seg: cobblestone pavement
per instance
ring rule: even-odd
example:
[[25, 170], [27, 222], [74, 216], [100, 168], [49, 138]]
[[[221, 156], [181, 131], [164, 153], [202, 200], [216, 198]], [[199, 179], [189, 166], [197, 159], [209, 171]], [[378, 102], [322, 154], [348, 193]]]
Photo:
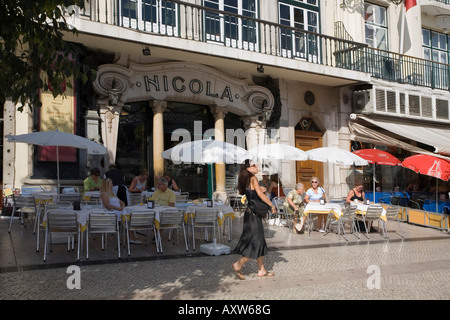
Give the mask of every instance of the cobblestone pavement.
[[271, 247], [265, 262], [267, 269], [275, 271], [276, 276], [272, 278], [256, 278], [256, 261], [250, 261], [243, 269], [247, 279], [243, 281], [237, 279], [232, 272], [231, 264], [240, 257], [234, 254], [218, 256], [210, 256], [202, 255], [184, 258], [173, 258], [79, 266], [81, 289], [68, 289], [68, 285], [78, 283], [70, 280], [75, 273], [68, 272], [67, 267], [25, 271], [4, 272], [0, 274], [0, 299], [48, 299], [52, 300], [103, 299], [157, 299], [232, 300], [323, 299], [399, 299], [412, 300], [416, 299], [445, 300], [450, 299], [450, 249], [450, 237], [445, 233], [438, 233], [437, 237], [374, 243], [360, 242], [346, 245], [310, 247], [300, 246]]

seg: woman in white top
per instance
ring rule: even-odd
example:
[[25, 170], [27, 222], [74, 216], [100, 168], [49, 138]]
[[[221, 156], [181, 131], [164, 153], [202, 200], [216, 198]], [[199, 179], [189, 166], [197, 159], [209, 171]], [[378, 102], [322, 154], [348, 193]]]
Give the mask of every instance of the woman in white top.
[[147, 189], [147, 180], [149, 176], [148, 171], [147, 169], [142, 169], [139, 175], [134, 177], [130, 185], [129, 191], [132, 192], [139, 192], [146, 191]]
[[[312, 177], [310, 181], [312, 187], [308, 189], [305, 195], [304, 199], [306, 203], [313, 202], [320, 202], [321, 199], [325, 200], [325, 190], [321, 187], [319, 185], [319, 179], [316, 177]], [[317, 228], [319, 232], [324, 232], [324, 228], [326, 223], [326, 220], [327, 216], [323, 214], [319, 214], [318, 217], [318, 223]], [[323, 223], [324, 227], [322, 229], [322, 225]]]
[[112, 189], [113, 185], [112, 184], [112, 180], [109, 178], [107, 178], [102, 181], [102, 184], [100, 190], [100, 198], [103, 204], [104, 208], [113, 210], [122, 211], [125, 206], [125, 203], [118, 198], [113, 192]]
[[[117, 213], [122, 212], [124, 207], [125, 207], [125, 203], [121, 200], [114, 194], [112, 190], [113, 186], [111, 178], [107, 178], [102, 181], [101, 189], [100, 187], [101, 194], [100, 192], [100, 198], [103, 204], [103, 207], [107, 209], [113, 210]], [[130, 243], [137, 244], [142, 244], [142, 241], [136, 240], [136, 236], [134, 232], [130, 232]]]

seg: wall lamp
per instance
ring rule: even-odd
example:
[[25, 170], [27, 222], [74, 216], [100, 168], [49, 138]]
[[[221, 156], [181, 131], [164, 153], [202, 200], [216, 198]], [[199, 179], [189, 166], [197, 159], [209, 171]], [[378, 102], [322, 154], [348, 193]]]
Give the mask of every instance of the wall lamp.
[[390, 2], [396, 5], [396, 6], [400, 5], [403, 1], [404, 0], [389, 0], [389, 2]]
[[110, 100], [110, 104], [113, 106], [117, 106], [120, 98], [121, 94], [119, 91], [116, 87], [116, 82], [115, 77], [112, 82], [111, 88], [108, 92], [108, 93]]
[[147, 46], [145, 46], [142, 50], [143, 55], [146, 56], [150, 56], [151, 54], [150, 48]]
[[264, 73], [264, 69], [262, 64], [258, 66], [257, 67], [256, 69], [258, 73]]

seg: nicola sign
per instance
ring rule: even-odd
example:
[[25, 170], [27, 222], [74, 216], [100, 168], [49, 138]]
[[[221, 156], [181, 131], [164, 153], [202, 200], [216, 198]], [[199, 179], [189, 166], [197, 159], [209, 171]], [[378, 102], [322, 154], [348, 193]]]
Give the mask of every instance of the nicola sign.
[[[172, 79], [165, 75], [161, 76], [156, 75], [152, 76], [144, 76], [142, 82], [138, 81], [136, 83], [137, 87], [145, 86], [145, 90], [149, 92], [154, 91], [158, 92], [162, 90], [166, 92], [172, 90], [178, 93], [183, 93], [187, 91], [192, 94], [197, 95], [203, 94], [209, 97], [214, 98], [226, 99], [230, 102], [233, 102], [233, 95], [230, 86], [226, 86], [217, 92], [217, 88], [213, 88], [212, 81], [197, 79], [196, 78], [188, 80], [181, 76], [174, 76]], [[239, 95], [237, 93], [234, 98], [239, 99]]]
[[149, 101], [153, 100], [170, 101], [177, 101], [222, 107], [226, 107], [228, 111], [241, 116], [258, 114], [262, 112], [273, 108], [274, 99], [270, 91], [266, 88], [250, 84], [244, 79], [238, 79], [220, 71], [200, 64], [180, 62], [148, 64], [146, 65], [131, 63], [129, 67], [125, 67], [117, 65], [103, 65], [99, 67], [94, 87], [97, 93], [105, 97], [109, 97], [112, 90], [119, 96], [118, 105], [138, 101]]

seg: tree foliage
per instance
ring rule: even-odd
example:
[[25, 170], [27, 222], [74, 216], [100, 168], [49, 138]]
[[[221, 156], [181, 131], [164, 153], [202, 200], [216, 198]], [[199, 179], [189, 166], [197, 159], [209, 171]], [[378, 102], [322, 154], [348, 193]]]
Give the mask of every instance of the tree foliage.
[[80, 63], [77, 58], [82, 52], [82, 46], [64, 40], [64, 33], [69, 32], [77, 35], [77, 29], [68, 25], [65, 17], [74, 13], [73, 6], [78, 6], [80, 10], [84, 8], [84, 0], [0, 0], [0, 103], [4, 103], [8, 98], [20, 105], [18, 109], [22, 112], [24, 104], [29, 103], [30, 107], [37, 107], [41, 105], [40, 98], [40, 90], [50, 90], [54, 97], [64, 94], [65, 86], [72, 87], [71, 79], [81, 79], [84, 83], [94, 80], [96, 73], [87, 66]]

